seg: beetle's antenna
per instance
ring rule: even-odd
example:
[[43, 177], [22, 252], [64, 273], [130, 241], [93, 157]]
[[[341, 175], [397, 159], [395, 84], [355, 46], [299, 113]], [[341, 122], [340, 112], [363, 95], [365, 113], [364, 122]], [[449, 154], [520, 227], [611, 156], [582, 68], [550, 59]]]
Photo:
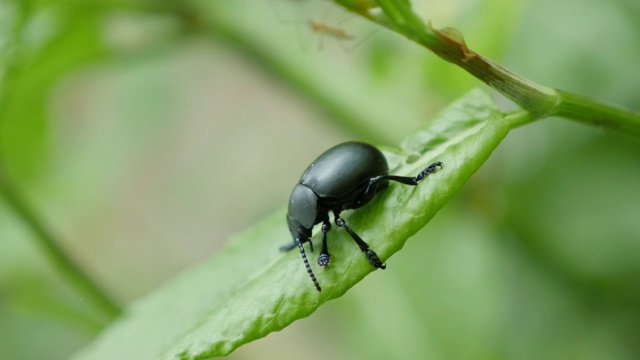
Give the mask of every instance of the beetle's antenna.
[[311, 268], [307, 258], [306, 255], [302, 242], [298, 239], [296, 237], [296, 242], [300, 251], [304, 264], [309, 275], [314, 284], [314, 285], [318, 291], [321, 291], [321, 288]]

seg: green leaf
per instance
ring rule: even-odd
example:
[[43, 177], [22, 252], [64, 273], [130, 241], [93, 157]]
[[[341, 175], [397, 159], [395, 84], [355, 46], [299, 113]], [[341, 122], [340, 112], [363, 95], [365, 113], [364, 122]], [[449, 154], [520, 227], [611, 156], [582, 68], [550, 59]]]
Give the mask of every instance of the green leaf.
[[[92, 344], [77, 355], [74, 359], [197, 359], [226, 355], [241, 345], [282, 329], [296, 320], [311, 315], [322, 303], [340, 296], [374, 270], [346, 233], [335, 229], [330, 233], [331, 267], [321, 270], [315, 263], [315, 256], [310, 254], [312, 266], [324, 291], [317, 292], [307, 274], [298, 252], [280, 253], [278, 247], [291, 241], [283, 210], [230, 240], [225, 249], [210, 260], [187, 271], [129, 308], [122, 317], [105, 330]], [[509, 131], [509, 126], [484, 92], [476, 90], [449, 107], [429, 126], [406, 139], [399, 150], [387, 152], [395, 174], [414, 175], [437, 159], [445, 164], [443, 169], [431, 175], [416, 187], [393, 184], [364, 208], [345, 214], [345, 219], [371, 246], [385, 260], [402, 248], [406, 240], [426, 224], [446, 202], [456, 194], [471, 175], [480, 167]], [[392, 263], [386, 271], [393, 271]]]
[[0, 148], [0, 160], [12, 176], [17, 179], [25, 179], [37, 174], [47, 155], [49, 133], [47, 104], [53, 87], [62, 77], [80, 66], [104, 58], [108, 55], [103, 45], [101, 27], [100, 12], [90, 8], [57, 5], [29, 6], [25, 3], [21, 7], [23, 13], [13, 15], [23, 19], [15, 25], [13, 37], [17, 39], [10, 49], [4, 49], [0, 54]]

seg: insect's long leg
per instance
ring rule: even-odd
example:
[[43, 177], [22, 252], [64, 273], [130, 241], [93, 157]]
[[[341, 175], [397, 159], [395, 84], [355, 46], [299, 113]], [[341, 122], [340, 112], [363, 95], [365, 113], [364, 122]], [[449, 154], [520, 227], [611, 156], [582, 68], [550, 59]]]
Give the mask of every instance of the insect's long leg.
[[438, 161], [433, 163], [419, 173], [414, 177], [408, 177], [391, 175], [387, 175], [379, 176], [377, 181], [386, 180], [399, 182], [404, 184], [409, 185], [415, 186], [422, 180], [429, 175], [437, 170], [438, 167], [441, 168], [443, 167], [443, 163]]
[[359, 247], [362, 252], [364, 252], [367, 259], [373, 267], [384, 269], [386, 268], [386, 264], [382, 263], [382, 262], [374, 251], [370, 249], [368, 244], [354, 232], [337, 213], [335, 216], [335, 222], [338, 227], [343, 227], [356, 243]]
[[406, 185], [415, 186], [426, 177], [437, 170], [438, 167], [442, 168], [444, 165], [438, 161], [433, 163], [419, 173], [414, 177], [410, 177], [391, 175], [382, 175], [371, 178], [360, 186], [366, 187], [355, 204], [359, 207], [361, 203], [365, 203], [373, 197], [379, 190], [387, 185], [389, 181], [395, 181]]

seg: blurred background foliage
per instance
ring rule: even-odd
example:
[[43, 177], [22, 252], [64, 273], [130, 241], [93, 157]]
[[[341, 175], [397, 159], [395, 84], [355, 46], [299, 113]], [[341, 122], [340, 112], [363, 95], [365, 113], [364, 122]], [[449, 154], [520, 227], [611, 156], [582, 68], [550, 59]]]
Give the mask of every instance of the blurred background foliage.
[[[469, 75], [402, 38], [367, 23], [322, 0], [115, 1], [0, 1], [0, 166], [37, 215], [83, 269], [122, 305], [132, 302], [184, 268], [215, 254], [230, 234], [283, 207], [302, 170], [321, 151], [338, 142], [352, 138], [392, 146], [450, 102], [480, 83]], [[411, 358], [434, 359], [635, 359], [640, 357], [640, 270], [640, 141], [555, 118], [514, 130], [470, 183], [433, 221], [388, 262], [389, 270], [375, 272], [343, 297], [322, 307], [311, 317], [242, 348], [230, 356], [235, 359]], [[640, 4], [637, 0], [581, 1], [476, 0], [472, 1], [414, 0], [418, 13], [437, 27], [453, 26], [460, 30], [471, 48], [534, 81], [638, 110], [640, 89]], [[108, 320], [58, 273], [28, 226], [0, 196], [0, 359], [64, 359], [90, 341]], [[308, 30], [310, 20], [337, 25], [357, 38], [350, 43]], [[514, 106], [495, 95], [504, 110]]]

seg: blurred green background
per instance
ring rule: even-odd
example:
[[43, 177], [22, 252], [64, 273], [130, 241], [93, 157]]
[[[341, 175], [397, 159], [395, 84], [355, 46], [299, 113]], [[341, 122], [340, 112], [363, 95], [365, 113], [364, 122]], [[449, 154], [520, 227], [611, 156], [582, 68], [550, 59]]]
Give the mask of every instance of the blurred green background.
[[[0, 164], [44, 223], [61, 240], [61, 245], [118, 303], [127, 304], [149, 292], [176, 273], [216, 253], [230, 235], [283, 207], [299, 175], [316, 155], [337, 142], [353, 138], [393, 146], [460, 95], [481, 84], [467, 74], [399, 36], [373, 26], [322, 0], [234, 0], [174, 2], [124, 1], [0, 1]], [[375, 272], [343, 297], [324, 305], [311, 317], [243, 347], [229, 357], [236, 359], [410, 359], [638, 359], [640, 348], [640, 141], [560, 119], [548, 119], [514, 130], [460, 194], [400, 252], [388, 261], [388, 270]], [[417, 12], [437, 27], [458, 27], [470, 47], [533, 81], [640, 110], [640, 2], [636, 0], [596, 0], [413, 1]], [[0, 359], [64, 359], [89, 342], [105, 324], [104, 318], [55, 270], [31, 231], [0, 195]], [[310, 20], [337, 25], [357, 38], [350, 43], [308, 31]], [[496, 94], [496, 100], [506, 111], [514, 106]]]

